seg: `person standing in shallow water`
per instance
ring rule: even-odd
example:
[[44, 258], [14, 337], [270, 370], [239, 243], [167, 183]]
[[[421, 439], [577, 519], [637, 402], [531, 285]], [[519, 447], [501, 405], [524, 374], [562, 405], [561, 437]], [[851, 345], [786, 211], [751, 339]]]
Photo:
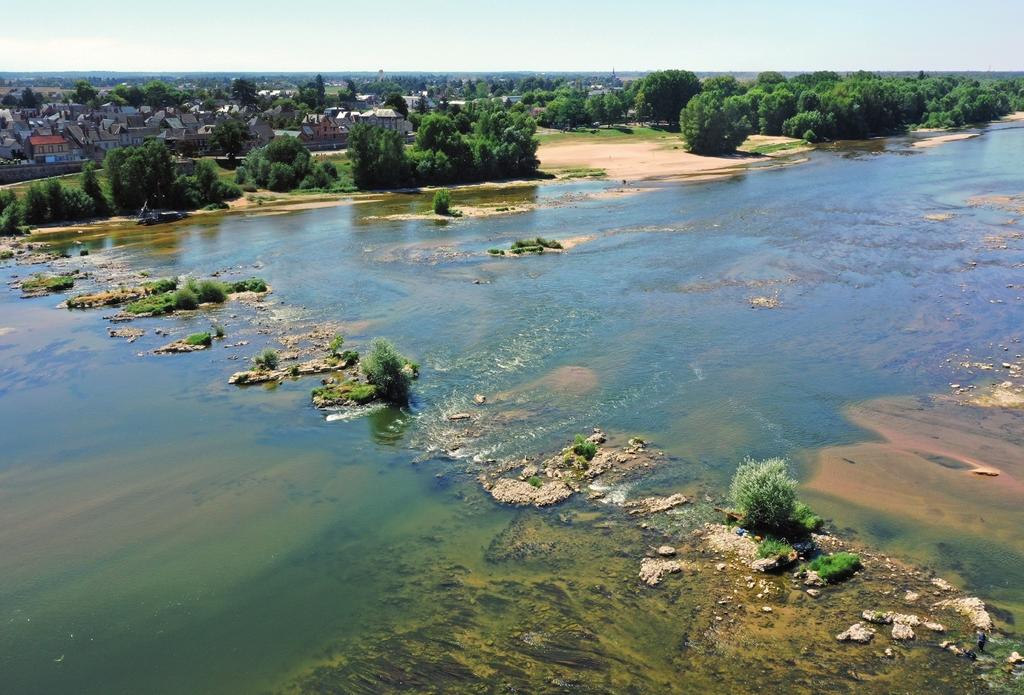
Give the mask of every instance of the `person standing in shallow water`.
[[987, 634], [983, 631], [979, 631], [977, 638], [977, 646], [979, 652], [984, 652], [984, 649], [987, 642]]

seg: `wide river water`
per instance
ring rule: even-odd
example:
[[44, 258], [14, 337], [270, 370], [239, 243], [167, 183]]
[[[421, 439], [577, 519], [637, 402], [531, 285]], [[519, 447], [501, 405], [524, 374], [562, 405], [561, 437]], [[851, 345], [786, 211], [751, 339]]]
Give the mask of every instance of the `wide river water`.
[[[478, 461], [547, 454], [590, 427], [647, 438], [673, 458], [641, 487], [719, 498], [742, 457], [790, 456], [798, 479], [811, 477], [820, 450], [879, 439], [846, 418], [848, 407], [885, 398], [921, 399], [950, 390], [949, 356], [990, 351], [1020, 335], [1022, 240], [993, 244], [990, 237], [1014, 231], [1011, 212], [965, 202], [967, 198], [1024, 193], [1024, 129], [998, 125], [972, 139], [916, 150], [902, 137], [813, 152], [806, 162], [710, 182], [656, 184], [630, 195], [602, 195], [608, 183], [584, 182], [456, 192], [455, 206], [501, 198], [539, 206], [521, 214], [451, 221], [367, 218], [426, 210], [426, 194], [273, 215], [232, 215], [179, 225], [53, 237], [56, 243], [93, 250], [83, 263], [116, 261], [156, 276], [229, 270], [266, 278], [274, 290], [254, 323], [232, 318], [249, 310], [231, 304], [191, 316], [137, 321], [148, 333], [132, 345], [108, 337], [104, 311], [58, 311], [59, 298], [20, 299], [14, 290], [0, 297], [0, 693], [147, 693], [376, 692], [396, 669], [419, 673], [419, 690], [483, 677], [529, 684], [531, 672], [553, 662], [601, 673], [603, 659], [671, 672], [669, 652], [682, 640], [634, 587], [625, 603], [610, 595], [579, 596], [601, 576], [620, 585], [632, 578], [643, 541], [627, 552], [595, 508], [578, 499], [549, 510], [516, 510], [494, 504], [474, 480]], [[342, 324], [348, 346], [364, 349], [372, 337], [385, 336], [422, 365], [410, 410], [379, 409], [348, 418], [327, 418], [308, 403], [314, 379], [292, 380], [274, 388], [228, 386], [226, 377], [292, 322]], [[1019, 541], [986, 541], [983, 534], [829, 493], [826, 483], [807, 491], [807, 498], [832, 524], [885, 551], [926, 565], [996, 605], [1005, 625], [1024, 604], [1024, 550]], [[220, 320], [245, 347], [163, 357], [148, 352], [168, 341], [154, 327], [179, 335], [205, 328]], [[531, 651], [533, 626], [614, 634], [588, 661], [576, 649]], [[543, 518], [562, 549], [519, 563], [504, 548], [526, 518]], [[488, 257], [486, 249], [532, 236], [593, 238], [567, 252], [517, 259]], [[480, 432], [451, 454], [458, 428], [445, 417], [462, 409], [481, 413]], [[1005, 536], [1020, 536], [1019, 516], [998, 516]], [[472, 672], [451, 654], [462, 650], [482, 653]], [[751, 309], [753, 296], [778, 297], [776, 309]], [[0, 269], [3, 281], [30, 270], [9, 263]], [[1009, 441], [1024, 436], [1019, 420], [1003, 427]], [[489, 396], [483, 409], [471, 403], [476, 393]]]

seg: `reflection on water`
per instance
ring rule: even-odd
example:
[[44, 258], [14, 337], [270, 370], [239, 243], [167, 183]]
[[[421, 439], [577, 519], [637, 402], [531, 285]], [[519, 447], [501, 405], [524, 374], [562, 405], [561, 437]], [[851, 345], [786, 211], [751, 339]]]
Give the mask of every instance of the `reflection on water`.
[[[56, 312], [54, 298], [23, 300], [0, 294], [4, 362], [0, 367], [0, 603], [7, 619], [0, 641], [0, 690], [21, 693], [360, 691], [487, 679], [536, 690], [575, 673], [585, 689], [610, 692], [670, 690], [681, 672], [695, 685], [725, 683], [738, 692], [755, 689], [760, 674], [797, 673], [796, 691], [813, 690], [815, 671], [847, 679], [826, 623], [812, 627], [824, 645], [812, 658], [803, 653], [796, 611], [730, 646], [709, 646], [698, 607], [706, 588], [696, 574], [663, 591], [638, 591], [634, 560], [652, 540], [602, 506], [596, 517], [574, 517], [577, 504], [541, 513], [496, 508], [472, 480], [480, 461], [544, 453], [591, 426], [652, 440], [672, 458], [647, 485], [718, 496], [742, 456], [794, 455], [817, 503], [836, 523], [889, 550], [918, 558], [1013, 612], [1023, 601], [1024, 563], [1011, 502], [968, 493], [1020, 477], [977, 478], [949, 464], [978, 453], [908, 444], [895, 452], [845, 416], [849, 405], [885, 396], [929, 394], [946, 387], [945, 357], [1009, 340], [1020, 326], [1016, 280], [1023, 246], [985, 243], [1007, 216], [963, 205], [973, 195], [1020, 193], [1021, 130], [992, 128], [980, 137], [902, 156], [904, 145], [872, 142], [854, 159], [818, 152], [804, 165], [717, 182], [660, 186], [636, 196], [584, 199], [512, 215], [446, 223], [365, 218], [422, 211], [430, 201], [424, 193], [283, 214], [197, 218], [178, 225], [59, 235], [59, 243], [95, 249], [82, 263], [121, 263], [153, 274], [228, 272], [264, 276], [276, 291], [252, 327], [232, 322], [236, 307], [138, 322], [148, 333], [132, 345], [107, 338], [100, 312]], [[373, 335], [385, 335], [422, 366], [411, 413], [382, 408], [332, 422], [308, 405], [313, 380], [288, 381], [275, 389], [226, 387], [226, 377], [295, 319], [348, 324], [346, 347], [364, 349]], [[152, 329], [197, 330], [219, 320], [251, 345], [159, 359], [145, 353], [166, 341]], [[455, 192], [456, 206], [510, 199], [534, 204], [605, 185], [589, 182]], [[594, 237], [567, 253], [517, 259], [490, 259], [485, 250], [527, 236]], [[919, 649], [896, 667], [911, 691], [934, 656]], [[776, 291], [780, 309], [752, 310], [750, 296]], [[475, 414], [471, 430], [446, 420], [456, 410]], [[1015, 421], [985, 435], [1015, 442]], [[935, 511], [966, 500], [955, 523]], [[938, 223], [923, 215], [951, 209], [957, 217]], [[894, 498], [920, 481], [918, 501]]]

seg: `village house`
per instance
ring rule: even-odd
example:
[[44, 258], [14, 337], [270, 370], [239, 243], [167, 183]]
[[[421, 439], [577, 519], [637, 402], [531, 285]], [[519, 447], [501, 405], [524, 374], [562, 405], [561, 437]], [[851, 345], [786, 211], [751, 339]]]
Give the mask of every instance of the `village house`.
[[310, 150], [342, 149], [347, 145], [348, 128], [328, 116], [310, 114], [300, 128], [298, 138]]
[[64, 135], [32, 135], [25, 139], [25, 150], [26, 158], [37, 164], [54, 163], [81, 160], [81, 154], [75, 155], [73, 146]]

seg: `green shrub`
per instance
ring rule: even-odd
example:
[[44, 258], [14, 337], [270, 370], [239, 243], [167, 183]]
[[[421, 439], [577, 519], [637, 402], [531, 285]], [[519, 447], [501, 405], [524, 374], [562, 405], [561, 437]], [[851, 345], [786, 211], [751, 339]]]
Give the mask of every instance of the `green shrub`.
[[487, 253], [493, 255], [504, 255], [505, 251], [501, 249], [495, 248], [491, 248], [487, 250]]
[[279, 361], [279, 356], [276, 350], [267, 348], [253, 358], [253, 366], [259, 371], [271, 371], [277, 368]]
[[79, 256], [81, 257], [88, 256], [89, 254], [89, 250], [88, 248], [84, 248], [79, 251]]
[[341, 349], [344, 344], [344, 337], [340, 334], [336, 334], [331, 340], [328, 347], [329, 354], [336, 357], [340, 357], [341, 353]]
[[340, 353], [340, 360], [344, 363], [353, 364], [359, 361], [359, 355], [358, 351], [350, 350], [345, 350]]
[[198, 345], [210, 346], [212, 343], [212, 337], [210, 333], [205, 332], [188, 335], [184, 340], [186, 344], [195, 346]]
[[151, 314], [158, 315], [172, 312], [176, 307], [176, 292], [166, 292], [164, 293], [151, 295], [131, 303], [124, 308], [126, 312], [132, 314]]
[[758, 546], [758, 558], [767, 558], [783, 556], [789, 556], [794, 550], [791, 545], [782, 540], [770, 537], [766, 537]]
[[791, 519], [793, 524], [806, 533], [811, 533], [819, 531], [824, 523], [822, 518], [813, 513], [809, 506], [802, 502], [797, 501], [794, 506], [794, 510]]
[[451, 200], [450, 191], [447, 189], [441, 189], [436, 191], [433, 198], [433, 210], [436, 215], [449, 215], [451, 211]]
[[528, 479], [528, 483], [532, 486], [539, 489], [542, 485], [541, 479], [537, 476], [532, 476]]
[[574, 443], [572, 449], [573, 453], [584, 458], [588, 462], [592, 460], [596, 454], [598, 449], [597, 444], [587, 440], [582, 434], [577, 434], [574, 439]]
[[396, 404], [405, 404], [408, 400], [410, 385], [413, 369], [407, 371], [406, 367], [409, 362], [395, 350], [394, 346], [385, 339], [377, 338], [371, 344], [371, 349], [369, 354], [361, 363], [362, 370], [369, 382], [377, 387], [384, 398]]
[[289, 373], [292, 377], [296, 377], [300, 376], [300, 370], [298, 365], [294, 363], [289, 369]]
[[816, 558], [808, 565], [809, 569], [814, 571], [825, 581], [829, 583], [837, 583], [853, 575], [862, 565], [858, 555], [845, 552], [840, 552], [832, 555], [823, 555]]
[[172, 291], [177, 289], [178, 283], [177, 278], [164, 278], [143, 283], [142, 287], [146, 290], [147, 294], [159, 294]]
[[0, 252], [0, 260], [5, 260], [10, 259], [14, 257], [14, 252], [9, 249], [2, 249]]
[[267, 283], [261, 278], [253, 278], [227, 283], [227, 290], [228, 294], [242, 292], [265, 292], [269, 289]]
[[546, 248], [551, 249], [562, 249], [563, 247], [558, 241], [546, 239], [542, 237], [537, 237], [533, 239], [521, 239], [513, 242], [512, 247], [513, 252], [516, 248], [527, 249], [535, 249], [539, 247], [542, 249]]
[[195, 291], [190, 287], [185, 287], [177, 290], [172, 294], [173, 300], [173, 310], [193, 310], [198, 308], [199, 304], [199, 300]]
[[191, 282], [189, 289], [194, 291], [200, 303], [222, 303], [226, 301], [227, 297], [226, 289], [224, 284], [213, 280], [204, 280], [195, 284], [194, 289]]
[[49, 292], [58, 292], [67, 290], [73, 288], [75, 280], [75, 275], [60, 275], [52, 276], [41, 274], [22, 282], [21, 287], [23, 291], [36, 291], [43, 290]]
[[225, 337], [225, 329], [221, 324], [216, 324], [214, 327], [215, 338], [221, 339]]
[[315, 402], [319, 401], [323, 405], [339, 404], [346, 401], [362, 404], [369, 403], [377, 397], [378, 389], [373, 385], [350, 380], [337, 384], [319, 387], [312, 390], [312, 397]]
[[748, 458], [738, 468], [732, 480], [730, 491], [733, 502], [744, 515], [744, 524], [752, 528], [766, 530], [785, 530], [794, 514], [796, 499], [796, 481], [789, 476], [787, 461], [781, 458], [773, 458], [762, 461], [756, 461]]

